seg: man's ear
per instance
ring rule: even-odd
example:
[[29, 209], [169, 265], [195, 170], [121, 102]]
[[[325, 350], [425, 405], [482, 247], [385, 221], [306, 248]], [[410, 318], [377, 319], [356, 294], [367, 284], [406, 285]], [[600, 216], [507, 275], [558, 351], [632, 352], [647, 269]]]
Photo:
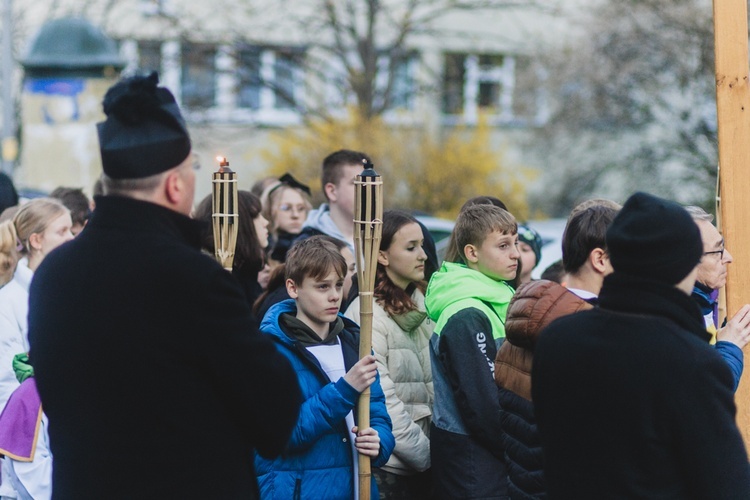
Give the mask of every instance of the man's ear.
[[167, 175], [164, 186], [164, 194], [169, 203], [175, 205], [179, 205], [184, 194], [184, 190], [183, 181], [177, 170], [173, 170]]
[[589, 255], [589, 260], [594, 270], [601, 274], [605, 273], [607, 269], [606, 264], [606, 260], [608, 259], [608, 255], [605, 250], [599, 248], [595, 248]]
[[286, 285], [287, 292], [292, 299], [297, 299], [298, 297], [297, 285], [295, 283], [292, 279], [287, 279], [285, 283]]
[[383, 251], [379, 249], [377, 262], [385, 267], [389, 266], [388, 262], [388, 258], [387, 254]]
[[463, 250], [464, 256], [467, 262], [476, 263], [478, 262], [478, 251], [476, 247], [472, 244], [466, 244]]
[[337, 189], [335, 184], [329, 182], [324, 185], [323, 190], [326, 197], [328, 201], [335, 202], [337, 199]]

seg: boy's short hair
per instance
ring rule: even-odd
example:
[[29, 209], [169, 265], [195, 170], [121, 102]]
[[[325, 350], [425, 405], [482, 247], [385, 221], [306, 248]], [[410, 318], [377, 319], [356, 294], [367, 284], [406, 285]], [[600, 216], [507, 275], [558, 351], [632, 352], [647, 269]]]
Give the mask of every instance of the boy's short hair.
[[481, 195], [469, 199], [462, 205], [461, 212], [465, 209], [470, 206], [482, 204], [488, 204], [496, 206], [505, 210], [508, 210], [506, 206], [503, 201], [496, 197], [489, 195]]
[[329, 236], [317, 235], [297, 242], [291, 247], [287, 255], [285, 265], [285, 279], [291, 279], [298, 286], [302, 284], [305, 278], [311, 277], [317, 280], [324, 279], [333, 269], [342, 280], [346, 275], [347, 269], [347, 263], [340, 250], [331, 240]]
[[583, 211], [593, 206], [601, 206], [614, 209], [614, 210], [618, 211], [623, 207], [618, 203], [608, 199], [600, 198], [593, 198], [584, 201], [575, 206], [570, 213], [568, 217], [569, 222], [574, 216]]
[[371, 163], [370, 157], [364, 153], [356, 151], [343, 149], [330, 154], [323, 160], [322, 169], [321, 186], [324, 192], [326, 184], [331, 183], [337, 185], [341, 179], [343, 167], [352, 165], [365, 167], [364, 159], [367, 163]]
[[599, 248], [606, 250], [606, 232], [619, 210], [612, 207], [599, 204], [591, 206], [574, 214], [569, 220], [563, 233], [562, 246], [562, 259], [564, 270], [568, 273], [576, 273], [584, 264], [593, 250]]
[[91, 213], [89, 200], [81, 188], [58, 187], [50, 193], [50, 197], [61, 201], [65, 207], [69, 209], [73, 225], [84, 225], [89, 218]]
[[562, 260], [557, 260], [546, 268], [541, 274], [540, 279], [545, 280], [552, 281], [561, 284], [563, 280], [565, 273], [563, 265]]
[[465, 261], [464, 248], [469, 244], [481, 246], [487, 236], [493, 232], [498, 231], [504, 234], [517, 234], [517, 223], [513, 215], [507, 211], [494, 205], [483, 204], [466, 207], [458, 216], [454, 229], [455, 238], [460, 257]]

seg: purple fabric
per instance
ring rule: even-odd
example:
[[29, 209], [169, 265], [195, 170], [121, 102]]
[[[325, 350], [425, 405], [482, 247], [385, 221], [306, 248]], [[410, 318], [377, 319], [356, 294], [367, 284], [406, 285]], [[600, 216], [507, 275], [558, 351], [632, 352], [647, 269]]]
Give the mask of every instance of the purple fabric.
[[30, 377], [21, 384], [12, 394], [0, 416], [0, 453], [20, 461], [32, 461], [35, 448], [35, 444], [41, 418], [41, 403], [34, 378]]

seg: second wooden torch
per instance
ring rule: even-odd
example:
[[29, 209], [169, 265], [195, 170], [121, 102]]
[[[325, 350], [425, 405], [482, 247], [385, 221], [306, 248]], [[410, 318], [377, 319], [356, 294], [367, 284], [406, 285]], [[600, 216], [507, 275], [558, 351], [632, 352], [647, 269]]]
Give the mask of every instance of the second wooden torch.
[[212, 182], [212, 221], [215, 255], [218, 262], [226, 269], [231, 272], [235, 253], [239, 226], [238, 221], [238, 199], [237, 174], [229, 168], [229, 163], [225, 157], [216, 157], [219, 164], [219, 169], [213, 173]]
[[[372, 343], [373, 295], [378, 253], [382, 234], [383, 201], [382, 182], [381, 177], [373, 168], [372, 164], [363, 159], [365, 168], [355, 179], [355, 205], [354, 238], [360, 302], [360, 334], [359, 359], [371, 354]], [[371, 458], [360, 453], [358, 457], [359, 479], [359, 499], [370, 500], [371, 466]], [[370, 391], [369, 386], [360, 396], [357, 408], [359, 429], [370, 427]]]

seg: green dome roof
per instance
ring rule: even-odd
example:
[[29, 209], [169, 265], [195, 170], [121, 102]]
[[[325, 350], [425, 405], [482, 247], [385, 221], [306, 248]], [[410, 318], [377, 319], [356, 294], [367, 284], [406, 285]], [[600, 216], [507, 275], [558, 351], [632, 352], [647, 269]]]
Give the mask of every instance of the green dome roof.
[[20, 62], [28, 70], [89, 70], [97, 68], [113, 67], [121, 70], [125, 65], [125, 61], [120, 57], [116, 43], [99, 29], [83, 18], [66, 17], [54, 20], [44, 24], [29, 47], [27, 54]]

